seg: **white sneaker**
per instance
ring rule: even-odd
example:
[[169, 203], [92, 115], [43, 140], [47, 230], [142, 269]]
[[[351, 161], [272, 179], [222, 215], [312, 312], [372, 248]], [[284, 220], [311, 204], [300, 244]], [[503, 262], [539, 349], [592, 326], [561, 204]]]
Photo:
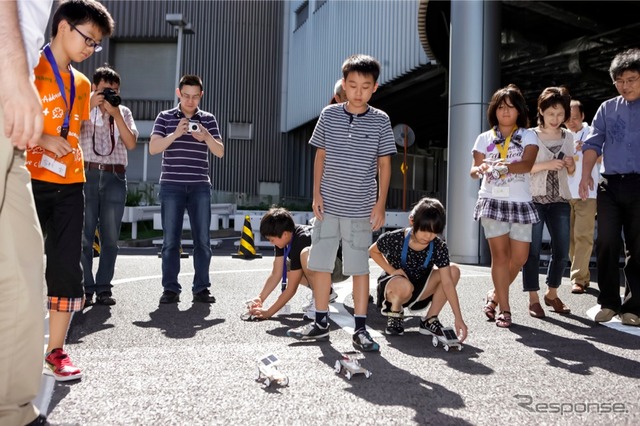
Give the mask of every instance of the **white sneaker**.
[[[312, 311], [312, 315], [315, 315], [315, 300], [313, 296], [312, 296], [309, 303], [305, 305], [303, 305], [302, 310], [304, 312]], [[332, 286], [331, 288], [331, 292], [329, 298], [329, 303], [334, 303], [337, 299], [338, 295], [337, 294], [334, 290]]]

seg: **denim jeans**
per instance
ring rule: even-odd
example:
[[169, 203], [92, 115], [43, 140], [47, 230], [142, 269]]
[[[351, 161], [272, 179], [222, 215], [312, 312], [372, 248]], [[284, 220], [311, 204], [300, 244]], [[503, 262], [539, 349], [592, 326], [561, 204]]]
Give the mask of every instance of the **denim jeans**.
[[165, 291], [181, 293], [181, 286], [177, 279], [180, 271], [180, 255], [181, 239], [183, 228], [183, 217], [186, 209], [189, 218], [194, 246], [193, 259], [195, 273], [192, 286], [193, 293], [197, 293], [210, 287], [209, 270], [211, 257], [210, 236], [209, 232], [211, 219], [211, 194], [209, 185], [180, 185], [161, 183], [160, 188], [160, 194], [162, 222], [164, 238], [161, 254], [162, 260], [162, 284]]
[[569, 259], [570, 231], [570, 206], [568, 202], [544, 204], [534, 203], [541, 221], [532, 225], [532, 241], [530, 247], [528, 259], [523, 268], [523, 291], [536, 291], [540, 290], [539, 281], [539, 265], [544, 225], [546, 225], [551, 238], [551, 256], [547, 270], [546, 283], [550, 288], [558, 288], [560, 284]]
[[[118, 242], [125, 203], [127, 190], [127, 181], [124, 173], [114, 173], [100, 170], [86, 169], [86, 182], [84, 186], [85, 200], [85, 208], [84, 229], [82, 243], [82, 264], [84, 276], [85, 293], [90, 294], [107, 292], [110, 296], [111, 291], [116, 259], [118, 252]], [[100, 238], [100, 254], [98, 262], [98, 268], [94, 279], [92, 270], [93, 260], [93, 245], [96, 226], [98, 226]]]

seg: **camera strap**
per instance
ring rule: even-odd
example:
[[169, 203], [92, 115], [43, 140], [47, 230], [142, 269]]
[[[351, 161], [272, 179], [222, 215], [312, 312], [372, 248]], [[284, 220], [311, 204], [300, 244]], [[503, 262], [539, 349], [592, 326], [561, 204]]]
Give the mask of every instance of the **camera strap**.
[[56, 61], [49, 44], [46, 44], [43, 49], [46, 58], [52, 68], [61, 96], [67, 109], [60, 132], [60, 136], [66, 139], [68, 135], [70, 122], [70, 118], [75, 99], [75, 82], [73, 70], [69, 64], [68, 68], [70, 75], [70, 87], [69, 102], [67, 102], [65, 87]]
[[106, 154], [99, 153], [96, 149], [96, 142], [95, 138], [96, 128], [97, 114], [101, 113], [100, 107], [96, 107], [96, 117], [93, 121], [92, 147], [95, 154], [99, 156], [108, 156], [112, 154], [114, 150], [115, 146], [115, 133], [114, 120], [113, 116], [109, 116], [109, 128], [111, 144], [111, 150]]

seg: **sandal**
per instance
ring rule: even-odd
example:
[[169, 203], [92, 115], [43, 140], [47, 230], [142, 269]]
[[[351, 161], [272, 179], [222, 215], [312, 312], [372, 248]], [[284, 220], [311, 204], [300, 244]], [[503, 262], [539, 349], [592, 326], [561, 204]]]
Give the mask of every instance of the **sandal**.
[[509, 328], [512, 324], [512, 320], [510, 311], [502, 311], [498, 316], [496, 319], [496, 326], [502, 328]]
[[495, 320], [496, 310], [497, 304], [490, 296], [491, 292], [491, 290], [487, 295], [485, 299], [485, 304], [482, 310], [486, 316], [489, 320]]

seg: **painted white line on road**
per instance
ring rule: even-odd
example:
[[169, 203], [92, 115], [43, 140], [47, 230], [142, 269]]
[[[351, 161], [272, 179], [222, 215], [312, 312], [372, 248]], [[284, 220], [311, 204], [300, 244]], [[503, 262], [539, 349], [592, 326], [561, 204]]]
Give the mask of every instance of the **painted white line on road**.
[[[111, 284], [120, 284], [132, 282], [143, 281], [148, 280], [161, 279], [163, 275], [153, 275], [149, 276], [146, 276], [113, 280]], [[273, 269], [243, 269], [239, 270], [215, 271], [209, 271], [209, 274], [215, 275], [224, 274], [244, 273], [249, 272], [269, 272]], [[195, 272], [188, 272], [184, 273], [179, 274], [180, 277], [193, 276]]]
[[[344, 305], [344, 301], [348, 295], [352, 294], [352, 281], [349, 280], [344, 282], [334, 284], [334, 289], [338, 295], [335, 302], [329, 306], [330, 314], [330, 319], [337, 324], [348, 333], [353, 334], [354, 330], [354, 318], [346, 309]], [[378, 332], [368, 327], [367, 329], [372, 337], [381, 337], [382, 335]]]

